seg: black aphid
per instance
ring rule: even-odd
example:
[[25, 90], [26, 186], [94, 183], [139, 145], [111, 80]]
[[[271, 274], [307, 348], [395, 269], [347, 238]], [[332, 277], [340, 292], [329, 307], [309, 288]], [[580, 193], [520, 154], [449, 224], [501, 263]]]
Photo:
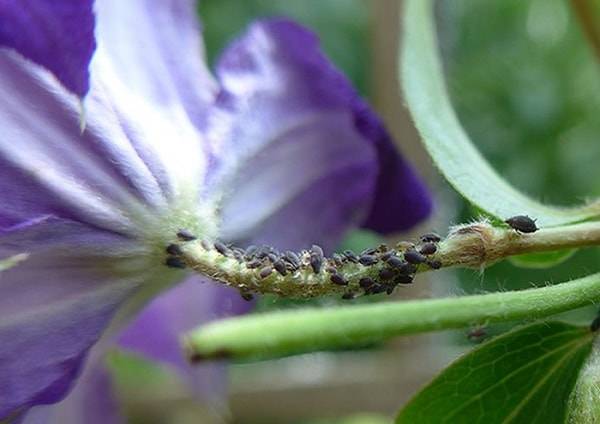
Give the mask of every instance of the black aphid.
[[273, 253], [269, 253], [267, 256], [269, 260], [273, 263], [279, 260], [279, 256]]
[[215, 241], [217, 242], [214, 242], [214, 247], [220, 254], [224, 256], [228, 256], [230, 252], [230, 249], [223, 243], [219, 241]]
[[184, 261], [178, 257], [174, 256], [170, 256], [166, 258], [165, 263], [168, 267], [173, 268], [185, 269], [186, 265]]
[[419, 252], [425, 255], [429, 255], [434, 254], [437, 250], [437, 245], [431, 242], [426, 242], [428, 243], [423, 244], [420, 249]]
[[254, 269], [258, 268], [262, 265], [262, 261], [257, 259], [256, 259], [246, 263], [246, 267], [249, 269]]
[[270, 276], [273, 271], [273, 268], [270, 266], [266, 266], [260, 270], [259, 275], [261, 279], [268, 278], [266, 277]]
[[337, 273], [337, 269], [336, 268], [332, 266], [328, 266], [326, 269], [326, 271], [330, 274]]
[[232, 250], [234, 258], [239, 262], [244, 262], [244, 255], [242, 251], [241, 253], [239, 249], [234, 249]]
[[310, 260], [310, 265], [312, 269], [315, 274], [319, 274], [321, 270], [323, 262], [323, 258], [319, 256], [313, 255], [311, 255]]
[[387, 286], [385, 285], [376, 283], [365, 290], [365, 293], [368, 294], [378, 294], [387, 291]]
[[442, 262], [439, 260], [433, 259], [435, 260], [428, 260], [427, 263], [428, 266], [433, 269], [440, 269], [442, 266]]
[[386, 260], [387, 264], [395, 268], [400, 268], [407, 263], [402, 259], [396, 256], [392, 256]]
[[364, 250], [360, 253], [361, 257], [363, 255], [372, 255], [376, 253], [377, 251], [377, 249], [375, 248], [368, 248]]
[[387, 261], [394, 256], [396, 252], [393, 250], [389, 250], [382, 254], [381, 254], [379, 258], [383, 261]]
[[395, 286], [387, 286], [386, 290], [386, 294], [389, 295], [391, 295], [393, 293]]
[[259, 259], [263, 259], [267, 257], [267, 256], [270, 252], [268, 246], [262, 246], [258, 248], [254, 255], [255, 257]]
[[426, 257], [422, 254], [413, 249], [410, 249], [404, 252], [404, 259], [408, 262], [412, 264], [420, 264], [425, 262], [426, 261]]
[[353, 251], [349, 250], [345, 250], [343, 253], [344, 257], [349, 261], [354, 263], [358, 263], [359, 262], [359, 258], [358, 257]]
[[355, 294], [351, 292], [347, 292], [343, 294], [342, 297], [343, 300], [351, 300], [355, 298]]
[[332, 259], [335, 265], [339, 267], [343, 266], [344, 264], [345, 257], [342, 256], [338, 254], [334, 253], [332, 256]]
[[523, 233], [532, 233], [537, 231], [538, 229], [535, 223], [535, 220], [525, 215], [518, 215], [510, 218], [505, 221], [509, 226], [518, 232]]
[[242, 298], [246, 301], [252, 301], [254, 298], [253, 294], [249, 293], [240, 293]]
[[417, 265], [410, 263], [405, 262], [399, 269], [399, 273], [404, 275], [408, 275], [416, 273], [417, 269]]
[[394, 283], [397, 284], [409, 284], [413, 283], [413, 276], [409, 275], [401, 275], [403, 274], [399, 275], [394, 279]]
[[273, 263], [273, 266], [278, 273], [283, 276], [287, 275], [287, 270], [285, 262], [283, 260], [279, 259]]
[[364, 277], [359, 280], [359, 286], [364, 289], [367, 289], [375, 284], [376, 284], [374, 280], [368, 277]]
[[198, 238], [194, 235], [188, 230], [184, 229], [180, 229], [176, 234], [179, 239], [183, 241], [192, 241], [197, 239]]
[[181, 248], [178, 244], [170, 244], [166, 247], [165, 252], [171, 255], [182, 255], [183, 253], [182, 249]]
[[317, 256], [321, 258], [325, 257], [324, 256], [324, 253], [321, 247], [317, 245], [312, 245], [311, 250], [311, 255]]
[[247, 259], [251, 259], [255, 254], [258, 250], [258, 247], [254, 245], [249, 245], [245, 250], [245, 256]]
[[389, 268], [382, 268], [379, 272], [378, 274], [380, 279], [383, 280], [391, 280], [395, 277], [396, 273], [393, 269]]
[[298, 268], [301, 264], [300, 258], [298, 256], [295, 252], [291, 251], [286, 251], [283, 258], [288, 262], [293, 265], [294, 265], [295, 268]]
[[423, 242], [429, 242], [436, 243], [440, 241], [441, 241], [441, 237], [437, 234], [432, 232], [431, 233], [427, 233], [422, 235], [419, 239]]
[[335, 284], [343, 286], [348, 285], [348, 281], [340, 274], [338, 273], [334, 273], [330, 275], [330, 281]]
[[376, 264], [378, 260], [376, 256], [367, 254], [364, 254], [359, 257], [359, 263], [365, 266], [368, 266]]

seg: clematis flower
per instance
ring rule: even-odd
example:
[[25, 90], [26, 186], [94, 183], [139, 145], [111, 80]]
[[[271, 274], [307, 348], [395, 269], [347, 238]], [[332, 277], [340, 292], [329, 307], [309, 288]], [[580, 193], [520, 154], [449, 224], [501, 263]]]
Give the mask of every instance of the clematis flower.
[[[408, 164], [397, 153], [381, 122], [358, 96], [344, 76], [322, 55], [315, 35], [287, 19], [256, 22], [222, 54], [213, 77], [207, 68], [193, 0], [25, 0], [0, 2], [0, 259], [26, 252], [28, 259], [0, 274], [0, 419], [21, 417], [31, 406], [56, 403], [68, 395], [88, 358], [97, 356], [113, 340], [156, 359], [182, 365], [175, 342], [178, 331], [219, 314], [225, 298], [237, 304], [230, 290], [204, 283], [164, 264], [164, 250], [182, 227], [204, 238], [247, 243], [269, 243], [281, 248], [301, 249], [317, 241], [330, 251], [350, 227], [363, 226], [383, 233], [407, 229], [428, 215], [432, 205], [426, 190]], [[103, 378], [85, 371], [81, 382]]]

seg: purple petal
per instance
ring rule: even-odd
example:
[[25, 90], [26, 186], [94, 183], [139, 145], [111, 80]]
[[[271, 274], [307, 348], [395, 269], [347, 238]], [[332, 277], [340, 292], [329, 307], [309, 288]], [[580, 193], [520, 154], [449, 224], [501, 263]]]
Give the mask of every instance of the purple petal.
[[117, 74], [123, 89], [143, 96], [145, 101], [151, 100], [160, 105], [177, 103], [178, 108], [182, 106], [190, 119], [201, 126], [206, 113], [206, 105], [214, 99], [217, 87], [204, 61], [204, 48], [201, 37], [201, 29], [197, 19], [196, 0], [136, 0], [132, 1], [112, 0], [97, 1], [97, 34], [99, 50], [103, 50], [110, 59], [110, 70]]
[[[3, 132], [0, 146], [0, 225], [9, 226], [43, 215], [49, 214], [79, 221], [108, 230], [124, 234], [135, 234], [139, 232], [138, 224], [130, 218], [166, 208], [170, 199], [191, 187], [201, 187], [208, 157], [197, 129], [179, 101], [153, 103], [141, 93], [134, 93], [125, 88], [127, 84], [113, 68], [112, 58], [101, 48], [92, 65], [92, 88], [86, 99], [87, 125], [85, 132], [81, 135], [78, 103], [42, 68], [29, 62], [10, 51], [0, 50], [0, 124]], [[153, 74], [150, 68], [139, 72]], [[170, 86], [168, 77], [163, 85]]]
[[224, 379], [221, 368], [213, 365], [205, 366], [191, 366], [184, 357], [180, 342], [181, 335], [199, 325], [228, 315], [246, 313], [252, 304], [244, 301], [237, 291], [194, 276], [154, 299], [121, 334], [118, 341], [121, 347], [137, 352], [148, 358], [172, 365], [180, 371], [182, 377], [204, 397], [214, 397], [222, 394]]
[[28, 412], [22, 424], [68, 424], [72, 423], [101, 424], [118, 424], [126, 422], [120, 414], [120, 409], [115, 395], [109, 373], [101, 363], [94, 363], [86, 366], [75, 387], [66, 398], [57, 404], [45, 406], [37, 406]]
[[[88, 350], [96, 342], [118, 306], [129, 293], [131, 286], [117, 283], [111, 284], [92, 275], [86, 279], [84, 269], [73, 273], [70, 269], [58, 271], [52, 267], [58, 265], [50, 256], [40, 256], [29, 258], [27, 265], [29, 272], [23, 273], [18, 266], [2, 274], [2, 293], [8, 293], [4, 286], [22, 286], [16, 300], [2, 298], [0, 317], [0, 412], [0, 420], [20, 409], [25, 409], [33, 405], [55, 403], [66, 395], [78, 373]], [[33, 308], [23, 303], [26, 289], [32, 294], [32, 302], [39, 301], [45, 285], [55, 286], [60, 284], [66, 286], [79, 286], [77, 292], [60, 298], [44, 296], [45, 304]], [[81, 288], [83, 282], [87, 283], [88, 290]]]
[[15, 50], [28, 59], [48, 69], [66, 88], [81, 98], [89, 91], [89, 77], [88, 66], [95, 48], [94, 31], [93, 0], [55, 0], [50, 2], [46, 0], [0, 0], [0, 45]]
[[[228, 182], [230, 194], [223, 203], [223, 237], [230, 239], [272, 240], [277, 237], [278, 247], [305, 247], [318, 240], [328, 248], [335, 246], [348, 228], [367, 222], [372, 227], [388, 231], [404, 229], [428, 213], [429, 198], [423, 195], [423, 187], [407, 164], [397, 154], [380, 123], [360, 99], [348, 81], [323, 55], [313, 34], [294, 23], [283, 20], [257, 22], [239, 39], [231, 45], [220, 60], [217, 73], [223, 87], [220, 97], [221, 115], [215, 115], [213, 123], [220, 130], [227, 125], [231, 126], [222, 150], [222, 172], [227, 173], [229, 163], [235, 164], [235, 177]], [[400, 175], [415, 184], [410, 188], [403, 181], [400, 187], [394, 187]], [[383, 201], [391, 201], [389, 215], [382, 213]]]
[[[18, 410], [22, 412], [33, 405], [55, 403], [66, 395], [78, 373], [89, 349], [98, 340], [121, 303], [131, 295], [145, 275], [140, 269], [149, 268], [147, 263], [137, 264], [135, 257], [120, 257], [123, 251], [136, 254], [136, 248], [132, 241], [113, 233], [103, 232], [80, 223], [47, 216], [10, 228], [0, 229], [0, 259], [24, 251], [30, 254], [26, 260], [0, 274], [0, 408], [0, 420]], [[124, 269], [118, 274], [115, 269]], [[158, 273], [154, 268], [150, 273]]]
[[395, 144], [379, 118], [368, 105], [361, 101], [357, 101], [354, 105], [355, 121], [357, 127], [363, 136], [372, 141], [376, 146], [379, 163], [379, 172], [374, 200], [370, 212], [362, 226], [384, 234], [406, 230], [428, 217], [432, 213], [433, 205], [431, 196], [427, 188], [419, 177], [403, 157], [399, 155]]

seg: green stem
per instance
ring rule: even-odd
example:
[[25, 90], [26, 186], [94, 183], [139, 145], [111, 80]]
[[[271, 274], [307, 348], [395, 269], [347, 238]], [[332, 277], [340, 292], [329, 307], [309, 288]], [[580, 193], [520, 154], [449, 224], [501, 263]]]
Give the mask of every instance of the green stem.
[[589, 0], [571, 0], [572, 8], [580, 23], [582, 29], [590, 44], [597, 59], [600, 60], [600, 26], [596, 15], [592, 5]]
[[[243, 293], [273, 294], [289, 298], [306, 298], [351, 293], [354, 297], [364, 294], [364, 290], [360, 287], [360, 280], [367, 277], [378, 281], [380, 271], [387, 266], [383, 260], [372, 266], [364, 266], [351, 262], [337, 265], [329, 258], [325, 263], [346, 279], [348, 285], [339, 285], [331, 283], [331, 275], [327, 272], [314, 273], [309, 265], [309, 252], [297, 252], [302, 264], [299, 269], [283, 276], [273, 271], [267, 278], [260, 278], [260, 268], [249, 269], [245, 261], [239, 261], [235, 257], [222, 255], [212, 248], [206, 249], [200, 241], [193, 241], [180, 245], [181, 257], [188, 267], [201, 274], [210, 276], [214, 280], [238, 289]], [[593, 221], [544, 229], [528, 234], [521, 234], [510, 228], [504, 227], [495, 227], [485, 221], [454, 227], [446, 238], [437, 245], [437, 251], [428, 257], [443, 267], [460, 267], [483, 268], [508, 257], [516, 255], [596, 245], [600, 245], [600, 221]], [[415, 246], [411, 243], [402, 242], [392, 247], [400, 257], [408, 247]], [[422, 264], [416, 272], [424, 272], [432, 269], [428, 264]]]
[[381, 342], [395, 336], [462, 327], [484, 322], [501, 322], [544, 317], [591, 304], [600, 301], [600, 273], [557, 285], [518, 291], [462, 297], [339, 307], [334, 309], [314, 309], [294, 310], [219, 321], [191, 332], [184, 341], [190, 360], [196, 360], [226, 358], [236, 360], [259, 360], [313, 351], [339, 349]]

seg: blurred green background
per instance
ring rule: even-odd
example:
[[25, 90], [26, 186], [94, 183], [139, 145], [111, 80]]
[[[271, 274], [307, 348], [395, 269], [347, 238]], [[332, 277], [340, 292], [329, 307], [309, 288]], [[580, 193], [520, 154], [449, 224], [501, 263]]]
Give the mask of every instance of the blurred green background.
[[[567, 0], [449, 0], [437, 2], [438, 31], [450, 92], [461, 122], [482, 152], [511, 183], [534, 197], [557, 204], [571, 204], [600, 195], [600, 63], [584, 36]], [[231, 395], [227, 406], [217, 411], [186, 399], [185, 393], [162, 369], [119, 355], [111, 360], [119, 378], [122, 397], [134, 422], [179, 423], [333, 423], [376, 424], [388, 422], [394, 411], [442, 366], [471, 344], [462, 331], [441, 336], [406, 338], [377, 349], [344, 353], [323, 353], [258, 364], [238, 365], [231, 368]], [[417, 164], [438, 196], [438, 213], [423, 229], [436, 228], [442, 234], [449, 225], [475, 218], [478, 213], [453, 193], [423, 157], [423, 152], [401, 102], [395, 79], [395, 45], [389, 44], [397, 38], [397, 2], [384, 0], [307, 0], [300, 2], [284, 2], [273, 0], [202, 0], [199, 11], [203, 21], [208, 60], [213, 63], [222, 49], [254, 19], [269, 16], [288, 16], [317, 31], [327, 54], [339, 66], [384, 117], [408, 157]], [[600, 259], [597, 249], [584, 249], [559, 266], [546, 269], [519, 269], [507, 261], [490, 267], [482, 274], [472, 271], [446, 272], [422, 278], [418, 288], [402, 293], [397, 298], [503, 290], [560, 281], [598, 271]], [[378, 240], [371, 234], [355, 231], [344, 245], [357, 249]], [[260, 304], [261, 309], [297, 306], [293, 303], [268, 298]], [[588, 309], [570, 317], [589, 321], [595, 312]], [[504, 330], [507, 326], [488, 329], [491, 334]], [[142, 390], [155, 391], [162, 388], [160, 396]]]

